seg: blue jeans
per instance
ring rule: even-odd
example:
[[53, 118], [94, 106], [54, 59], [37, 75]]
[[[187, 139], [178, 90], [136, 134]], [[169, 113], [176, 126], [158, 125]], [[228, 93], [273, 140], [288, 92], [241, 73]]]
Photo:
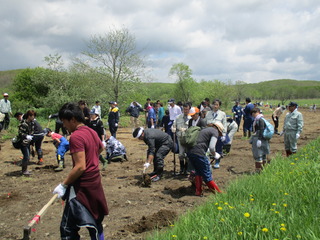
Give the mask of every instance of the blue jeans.
[[207, 157], [194, 154], [188, 154], [188, 157], [195, 169], [195, 174], [202, 177], [204, 182], [206, 183], [212, 180], [213, 180], [210, 165], [210, 163]]

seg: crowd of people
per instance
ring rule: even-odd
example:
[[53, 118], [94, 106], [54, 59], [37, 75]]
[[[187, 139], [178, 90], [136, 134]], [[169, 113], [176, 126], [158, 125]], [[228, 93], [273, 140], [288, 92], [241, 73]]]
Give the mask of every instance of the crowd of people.
[[[172, 98], [167, 101], [167, 110], [160, 101], [153, 102], [148, 98], [144, 106], [136, 101], [131, 102], [125, 112], [130, 116], [130, 121], [133, 137], [143, 141], [148, 147], [146, 161], [143, 166], [145, 170], [153, 164], [153, 170], [149, 175], [153, 182], [161, 180], [165, 165], [165, 158], [171, 151], [178, 155], [179, 163], [179, 174], [188, 177], [194, 184], [197, 197], [202, 195], [202, 181], [214, 192], [222, 192], [212, 178], [212, 169], [219, 169], [221, 160], [230, 152], [234, 135], [239, 131], [239, 127], [243, 118], [243, 137], [250, 139], [256, 172], [260, 172], [268, 161], [267, 156], [270, 151], [269, 139], [264, 137], [264, 131], [268, 125], [260, 108], [248, 98], [243, 108], [237, 100], [231, 110], [232, 115], [227, 115], [221, 108], [222, 102], [218, 99], [211, 101], [207, 98], [198, 105], [194, 105], [190, 102], [178, 103]], [[55, 119], [55, 132], [48, 127], [42, 128], [36, 119], [36, 111], [28, 110], [25, 114], [18, 112], [14, 116], [19, 122], [18, 133], [13, 142], [15, 147], [21, 150], [23, 156], [21, 162], [22, 174], [27, 176], [32, 173], [28, 170], [28, 163], [34, 146], [36, 150], [39, 165], [44, 163], [41, 146], [44, 136], [50, 137], [57, 150], [56, 157], [58, 166], [54, 171], [63, 171], [65, 167], [64, 156], [68, 150], [72, 157], [73, 167], [66, 178], [55, 188], [54, 193], [67, 200], [60, 228], [62, 238], [78, 239], [78, 231], [80, 226], [87, 226], [92, 239], [103, 239], [103, 229], [101, 223], [104, 216], [108, 214], [108, 208], [104, 195], [99, 172], [99, 160], [103, 166], [102, 170], [106, 169], [108, 163], [114, 160], [127, 161], [125, 146], [116, 137], [120, 119], [120, 112], [117, 102], [109, 101], [108, 119], [107, 123], [110, 133], [108, 134], [101, 118], [101, 106], [98, 100], [90, 110], [85, 101], [81, 100], [77, 103], [65, 103], [58, 113], [50, 115], [49, 119]], [[284, 135], [284, 143], [287, 156], [297, 152], [297, 143], [303, 128], [303, 116], [298, 110], [298, 103], [290, 102], [288, 106], [278, 106], [272, 114], [275, 134]], [[4, 117], [0, 122], [5, 130], [10, 122], [11, 105], [6, 92], [0, 103], [0, 110]], [[288, 111], [284, 120], [282, 132], [278, 132], [280, 116], [287, 109]], [[185, 137], [191, 134], [195, 139], [192, 145], [186, 145]]]

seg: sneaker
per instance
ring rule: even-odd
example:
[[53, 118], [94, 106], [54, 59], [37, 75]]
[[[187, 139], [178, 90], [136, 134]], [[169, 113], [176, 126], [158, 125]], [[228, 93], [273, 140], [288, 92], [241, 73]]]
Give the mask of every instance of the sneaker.
[[219, 163], [215, 163], [213, 167], [215, 169], [219, 169], [220, 167]]
[[156, 175], [155, 174], [152, 178], [151, 176], [151, 181], [154, 182], [156, 182], [160, 180], [161, 179], [160, 176]]
[[22, 175], [26, 176], [30, 176], [32, 173], [27, 170], [23, 172], [22, 171]]
[[37, 165], [43, 165], [43, 159], [42, 158], [38, 160]]

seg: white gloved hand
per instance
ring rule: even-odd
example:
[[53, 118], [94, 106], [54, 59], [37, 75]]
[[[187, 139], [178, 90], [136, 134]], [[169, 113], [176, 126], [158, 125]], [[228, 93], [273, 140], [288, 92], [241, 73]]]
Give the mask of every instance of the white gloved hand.
[[104, 147], [105, 149], [107, 145], [105, 141], [102, 141], [102, 143]]
[[272, 119], [276, 122], [277, 122], [277, 119], [276, 118]]
[[27, 135], [26, 138], [27, 140], [31, 141], [33, 138], [33, 136], [31, 135]]
[[154, 124], [153, 126], [152, 124], [151, 128], [155, 128]]
[[176, 128], [174, 127], [171, 128], [171, 129], [174, 134], [176, 132]]
[[284, 131], [282, 131], [278, 134], [281, 136], [285, 135], [284, 134]]
[[257, 140], [257, 144], [256, 144], [259, 149], [261, 146], [261, 140]]
[[59, 198], [63, 197], [66, 191], [67, 187], [67, 186], [60, 183], [55, 189], [54, 188], [53, 194], [58, 194], [58, 198]]
[[182, 132], [185, 132], [187, 128], [180, 128], [181, 133]]
[[296, 135], [296, 139], [299, 139], [300, 138], [300, 134], [298, 132]]
[[118, 127], [118, 123], [115, 123], [115, 127]]
[[142, 166], [145, 166], [143, 167], [147, 169], [150, 165], [150, 163], [146, 163]]
[[49, 115], [48, 119], [49, 117], [49, 120], [52, 116], [53, 115]]
[[214, 158], [217, 160], [221, 158], [221, 155], [219, 153], [215, 152], [215, 154]]
[[226, 137], [224, 136], [223, 137], [222, 135], [221, 140], [223, 143], [226, 139]]

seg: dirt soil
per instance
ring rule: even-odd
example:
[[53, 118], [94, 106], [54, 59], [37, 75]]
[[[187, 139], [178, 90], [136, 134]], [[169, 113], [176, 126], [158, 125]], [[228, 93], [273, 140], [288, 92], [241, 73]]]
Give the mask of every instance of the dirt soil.
[[[132, 138], [131, 129], [127, 128], [120, 128], [117, 137], [127, 148], [128, 162], [112, 162], [105, 172], [101, 171], [104, 189], [110, 212], [103, 222], [105, 239], [142, 239], [155, 228], [163, 228], [167, 227], [182, 214], [206, 201], [211, 193], [207, 188], [203, 197], [194, 196], [195, 191], [186, 176], [173, 176], [173, 156], [171, 152], [165, 159], [165, 170], [163, 179], [154, 183], [149, 187], [142, 187], [142, 174], [147, 148], [143, 142]], [[21, 152], [13, 148], [10, 141], [1, 142], [0, 195], [0, 239], [23, 239], [23, 229], [44, 205], [51, 199], [53, 190], [64, 178], [70, 170], [72, 166], [70, 154], [66, 156], [66, 169], [62, 172], [55, 173], [53, 169], [57, 165], [55, 157], [55, 149], [50, 139], [46, 138], [43, 144], [44, 158], [45, 165], [40, 166], [36, 165], [37, 158], [31, 158], [29, 168], [33, 174], [29, 177], [20, 176], [21, 167], [17, 165], [21, 156]], [[254, 161], [252, 157], [251, 146], [242, 136], [242, 127], [235, 137], [230, 154], [222, 159], [220, 169], [213, 170], [213, 176], [220, 189], [224, 190], [229, 182], [240, 176], [254, 171]], [[61, 200], [56, 200], [46, 213], [34, 227], [29, 239], [45, 240], [47, 239], [54, 240], [60, 239], [59, 226], [63, 210], [63, 204]], [[320, 128], [319, 124], [320, 114], [301, 109], [305, 122], [305, 126], [298, 143], [298, 149], [319, 136]], [[271, 140], [271, 153], [270, 158], [277, 152], [285, 154], [284, 150], [283, 137], [276, 135]], [[86, 229], [82, 229], [80, 233], [83, 239], [89, 239]], [[265, 117], [271, 121], [271, 110], [265, 110]], [[280, 128], [281, 130], [285, 113], [280, 118]], [[176, 154], [177, 172], [179, 169], [178, 158]], [[152, 167], [146, 171], [151, 172]]]

